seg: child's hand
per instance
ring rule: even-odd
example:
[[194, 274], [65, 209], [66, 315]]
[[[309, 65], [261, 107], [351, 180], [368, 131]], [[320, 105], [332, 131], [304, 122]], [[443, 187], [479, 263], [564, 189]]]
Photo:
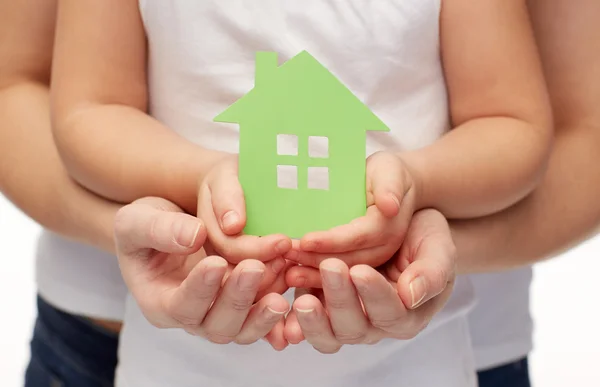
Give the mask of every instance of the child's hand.
[[246, 223], [246, 216], [244, 194], [238, 179], [238, 155], [231, 155], [226, 157], [213, 167], [201, 183], [199, 188], [198, 201], [198, 215], [206, 224], [209, 240], [205, 247], [209, 255], [220, 255], [231, 263], [238, 263], [245, 259], [255, 259], [265, 262], [284, 255], [291, 249], [291, 239], [284, 235], [270, 235], [262, 237], [246, 235], [241, 235]]
[[378, 152], [368, 158], [366, 167], [367, 211], [366, 215], [356, 219], [348, 224], [339, 226], [327, 231], [309, 233], [298, 242], [294, 242], [294, 248], [285, 257], [306, 266], [319, 267], [320, 262], [333, 256], [340, 259], [351, 267], [358, 264], [365, 264], [376, 267], [390, 259], [401, 246], [412, 215], [416, 208], [417, 185], [415, 178], [396, 154], [389, 152]]

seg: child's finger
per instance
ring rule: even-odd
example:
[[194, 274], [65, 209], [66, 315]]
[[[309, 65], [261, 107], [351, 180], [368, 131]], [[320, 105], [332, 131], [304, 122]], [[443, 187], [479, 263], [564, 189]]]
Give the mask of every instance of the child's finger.
[[298, 344], [305, 340], [302, 330], [298, 321], [296, 313], [293, 308], [288, 315], [285, 320], [284, 332], [284, 336], [287, 341], [291, 344]]
[[329, 230], [310, 233], [304, 236], [300, 241], [300, 250], [307, 252], [329, 253], [331, 254], [340, 253], [373, 247], [383, 244], [389, 241], [393, 236], [389, 234], [390, 228], [390, 221], [376, 208], [372, 206], [368, 208], [365, 216], [358, 218], [349, 223], [333, 228]]
[[255, 259], [265, 262], [283, 256], [291, 250], [291, 241], [286, 235], [269, 235], [264, 237], [260, 237], [248, 235], [243, 235], [232, 237], [226, 236], [218, 230], [214, 232], [210, 229], [208, 229], [209, 237], [216, 252], [232, 263], [239, 263], [246, 259]]
[[277, 351], [281, 351], [285, 349], [289, 344], [285, 336], [284, 330], [285, 328], [285, 319], [281, 319], [265, 337], [265, 340]]
[[369, 266], [376, 267], [380, 266], [389, 260], [395, 253], [394, 249], [400, 242], [348, 252], [332, 254], [297, 251], [292, 251], [284, 257], [303, 266], [317, 268], [325, 260], [334, 257], [342, 261], [350, 267], [360, 264], [368, 264]]
[[318, 269], [312, 267], [304, 266], [294, 266], [288, 269], [285, 277], [287, 286], [291, 287], [302, 288], [322, 288], [322, 282], [320, 274]]
[[409, 187], [406, 186], [405, 180], [406, 171], [400, 158], [396, 155], [390, 152], [378, 152], [367, 158], [367, 191], [371, 193], [372, 200], [379, 210], [388, 218], [396, 216], [400, 210], [400, 205]]
[[231, 170], [224, 169], [218, 177], [207, 183], [210, 194], [213, 211], [216, 218], [223, 233], [227, 235], [235, 235], [241, 233], [246, 224], [246, 216], [244, 194], [238, 179], [237, 168], [233, 166]]

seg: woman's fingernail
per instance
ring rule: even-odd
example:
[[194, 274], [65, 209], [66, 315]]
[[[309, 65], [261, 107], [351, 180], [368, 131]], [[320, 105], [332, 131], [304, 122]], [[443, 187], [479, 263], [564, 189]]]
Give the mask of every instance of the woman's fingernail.
[[351, 277], [354, 285], [360, 292], [366, 293], [368, 289], [368, 279], [362, 276], [355, 275]]
[[410, 282], [409, 287], [411, 295], [412, 302], [411, 309], [416, 308], [421, 305], [427, 296], [427, 292], [425, 280], [423, 277], [417, 277]]
[[314, 312], [314, 308], [306, 309], [295, 308], [296, 312], [300, 314], [306, 315], [310, 314]]
[[176, 233], [175, 234], [175, 241], [179, 246], [187, 248], [191, 247], [195, 244], [201, 225], [199, 221], [191, 219], [186, 219], [178, 222], [175, 226]]
[[207, 285], [211, 286], [216, 284], [221, 283], [221, 279], [223, 278], [223, 272], [220, 270], [225, 268], [228, 266], [225, 264], [221, 265], [217, 265], [213, 264], [209, 266], [208, 265], [208, 270], [204, 276], [204, 281]]
[[340, 270], [336, 268], [327, 268], [323, 267], [321, 270], [323, 281], [329, 288], [334, 289], [339, 289], [342, 285], [342, 275]]
[[282, 271], [286, 264], [285, 259], [281, 258], [276, 258], [271, 264], [271, 268], [275, 274], [279, 274]]
[[286, 311], [277, 311], [268, 306], [267, 306], [265, 310], [269, 313], [279, 316], [280, 316], [286, 313]]
[[263, 269], [243, 269], [238, 280], [238, 285], [241, 291], [246, 291], [251, 290], [258, 286], [263, 277], [264, 273]]
[[231, 227], [235, 225], [239, 222], [239, 215], [234, 211], [228, 211], [222, 218], [222, 229], [224, 230]]

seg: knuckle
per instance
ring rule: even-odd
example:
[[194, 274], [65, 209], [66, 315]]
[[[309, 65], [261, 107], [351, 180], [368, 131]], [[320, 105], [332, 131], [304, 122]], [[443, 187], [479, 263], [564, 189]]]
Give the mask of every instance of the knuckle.
[[385, 331], [389, 331], [394, 329], [401, 325], [401, 321], [398, 317], [395, 317], [391, 318], [371, 318], [371, 325], [376, 328]]
[[222, 333], [214, 332], [205, 332], [203, 336], [207, 340], [215, 344], [227, 344], [232, 343], [235, 339], [235, 335], [230, 335]]
[[234, 297], [230, 299], [228, 305], [229, 303], [230, 308], [235, 311], [245, 311], [251, 308], [253, 304], [254, 299], [249, 297], [246, 296], [242, 297]]
[[331, 297], [326, 300], [326, 303], [327, 309], [334, 310], [344, 310], [349, 308], [350, 307], [350, 303], [347, 299], [339, 297]]
[[366, 342], [367, 336], [366, 331], [357, 331], [359, 332], [336, 333], [336, 338], [340, 343], [345, 344], [361, 344]]

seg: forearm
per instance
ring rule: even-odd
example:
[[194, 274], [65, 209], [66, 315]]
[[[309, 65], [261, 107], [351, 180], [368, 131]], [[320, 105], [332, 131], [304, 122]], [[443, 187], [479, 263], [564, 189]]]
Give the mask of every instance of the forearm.
[[539, 181], [545, 169], [551, 141], [551, 131], [541, 125], [545, 123], [531, 123], [515, 118], [499, 117], [497, 118], [483, 118], [471, 120], [455, 128], [435, 143], [427, 147], [401, 156], [418, 180], [418, 208], [435, 208], [450, 218], [467, 218], [488, 215], [509, 207], [527, 195]]
[[109, 199], [126, 203], [145, 196], [159, 196], [174, 202], [193, 214], [195, 209], [198, 183], [206, 173], [223, 155], [219, 152], [211, 151], [194, 144], [176, 134], [157, 121], [136, 108], [122, 105], [92, 105], [58, 117], [55, 121], [54, 129], [55, 137], [62, 158], [71, 176], [85, 187]]
[[49, 99], [47, 86], [36, 82], [23, 81], [0, 88], [0, 124], [3, 128], [0, 132], [0, 189], [17, 207], [44, 227], [68, 238], [92, 245], [110, 252], [115, 252], [112, 234], [114, 216], [119, 206], [96, 196], [87, 191], [70, 179], [58, 156], [52, 138], [48, 116], [49, 108]]
[[555, 148], [551, 157], [548, 170], [539, 187], [529, 196], [514, 206], [500, 213], [478, 219], [452, 222], [451, 227], [459, 255], [459, 271], [463, 273], [484, 272], [514, 268], [549, 258], [566, 250], [598, 232], [600, 224], [600, 207], [598, 203], [600, 196], [600, 174], [597, 169], [598, 161], [598, 145], [600, 141], [600, 128], [582, 127], [575, 130], [566, 130], [557, 136]]

